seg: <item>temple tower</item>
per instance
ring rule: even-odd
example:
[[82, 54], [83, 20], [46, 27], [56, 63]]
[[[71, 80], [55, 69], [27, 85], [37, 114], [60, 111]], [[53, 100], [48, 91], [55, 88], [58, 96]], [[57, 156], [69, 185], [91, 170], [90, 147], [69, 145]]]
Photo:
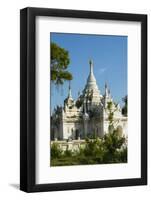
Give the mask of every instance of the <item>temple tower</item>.
[[89, 76], [88, 76], [86, 85], [84, 90], [83, 91], [84, 97], [88, 99], [86, 100], [91, 102], [91, 105], [99, 105], [100, 103], [100, 99], [101, 95], [100, 94], [100, 90], [98, 89], [98, 85], [97, 85], [93, 70], [93, 61], [91, 60], [89, 61], [90, 69]]

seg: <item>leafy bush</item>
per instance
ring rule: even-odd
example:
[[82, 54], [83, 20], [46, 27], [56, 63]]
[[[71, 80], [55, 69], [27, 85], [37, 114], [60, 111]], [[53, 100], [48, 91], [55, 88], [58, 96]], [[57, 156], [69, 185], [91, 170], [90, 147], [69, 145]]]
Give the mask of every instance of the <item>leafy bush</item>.
[[63, 152], [57, 143], [53, 143], [51, 146], [51, 159], [61, 158], [59, 157], [61, 157]]
[[111, 135], [111, 133], [106, 134], [103, 138], [97, 138], [91, 139], [87, 138], [85, 141], [85, 146], [81, 147], [80, 147], [78, 151], [72, 151], [67, 149], [66, 151], [62, 152], [60, 148], [54, 143], [51, 148], [51, 162], [52, 166], [74, 165], [89, 164], [95, 164], [120, 163], [127, 162], [127, 153], [126, 138], [118, 134], [117, 130], [113, 130], [115, 131]]

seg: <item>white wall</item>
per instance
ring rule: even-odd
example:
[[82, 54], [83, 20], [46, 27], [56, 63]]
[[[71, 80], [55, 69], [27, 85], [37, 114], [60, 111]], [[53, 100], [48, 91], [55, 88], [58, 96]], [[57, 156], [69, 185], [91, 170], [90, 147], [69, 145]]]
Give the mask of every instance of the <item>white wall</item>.
[[[135, 1], [129, 0], [99, 0], [84, 0], [86, 1], [78, 0], [73, 1], [69, 0], [36, 0], [38, 1], [30, 0], [22, 1], [24, 0], [3, 0], [0, 4], [0, 132], [1, 136], [0, 141], [0, 199], [33, 200], [64, 199], [105, 199], [105, 200], [109, 199], [124, 200], [137, 198], [146, 200], [151, 198], [151, 189], [150, 185], [151, 181], [151, 172], [149, 171], [149, 186], [130, 187], [103, 189], [99, 189], [76, 191], [57, 192], [28, 194], [22, 192], [18, 190], [19, 178], [19, 9], [29, 6], [58, 8], [91, 10], [106, 11], [121, 12], [144, 13], [148, 14], [149, 28], [149, 35], [151, 35], [151, 27], [150, 22], [151, 14], [151, 5], [150, 0], [139, 0]], [[149, 134], [148, 142], [149, 145], [149, 170], [151, 165], [150, 153], [151, 151], [151, 138]], [[149, 104], [150, 115], [149, 113], [149, 122], [151, 119], [151, 108]], [[149, 44], [149, 55], [151, 54], [151, 50]], [[147, 43], [151, 44], [150, 37]], [[151, 87], [151, 78], [148, 83]], [[149, 57], [149, 66], [151, 61]], [[150, 75], [150, 68], [149, 73]], [[150, 91], [149, 96], [150, 98]]]

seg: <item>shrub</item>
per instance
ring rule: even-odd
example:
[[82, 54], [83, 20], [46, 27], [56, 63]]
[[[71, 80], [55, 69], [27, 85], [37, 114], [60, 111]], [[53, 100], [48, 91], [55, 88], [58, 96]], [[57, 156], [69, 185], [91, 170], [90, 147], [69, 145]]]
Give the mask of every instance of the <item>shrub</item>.
[[103, 136], [105, 137], [101, 138], [94, 137], [94, 139], [86, 138], [85, 142], [85, 146], [79, 147], [79, 150], [73, 151], [67, 149], [67, 150], [63, 152], [60, 148], [57, 143], [53, 143], [52, 147], [51, 148], [51, 164], [54, 166], [72, 165], [91, 164], [101, 164], [114, 163], [118, 163], [127, 162], [127, 151], [126, 140], [124, 136], [119, 135], [117, 130], [114, 130], [113, 133], [109, 133]]
[[63, 152], [57, 143], [53, 143], [51, 146], [51, 159], [60, 158], [61, 157]]

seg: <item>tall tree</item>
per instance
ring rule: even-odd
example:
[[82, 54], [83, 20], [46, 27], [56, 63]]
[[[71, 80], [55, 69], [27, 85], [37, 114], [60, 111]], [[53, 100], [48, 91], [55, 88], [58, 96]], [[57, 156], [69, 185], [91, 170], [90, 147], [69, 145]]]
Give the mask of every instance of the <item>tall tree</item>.
[[71, 80], [73, 79], [72, 74], [68, 71], [67, 70], [68, 66], [70, 62], [69, 54], [68, 51], [63, 48], [62, 48], [55, 43], [53, 41], [51, 44], [51, 80], [57, 85], [61, 85], [67, 80]]

